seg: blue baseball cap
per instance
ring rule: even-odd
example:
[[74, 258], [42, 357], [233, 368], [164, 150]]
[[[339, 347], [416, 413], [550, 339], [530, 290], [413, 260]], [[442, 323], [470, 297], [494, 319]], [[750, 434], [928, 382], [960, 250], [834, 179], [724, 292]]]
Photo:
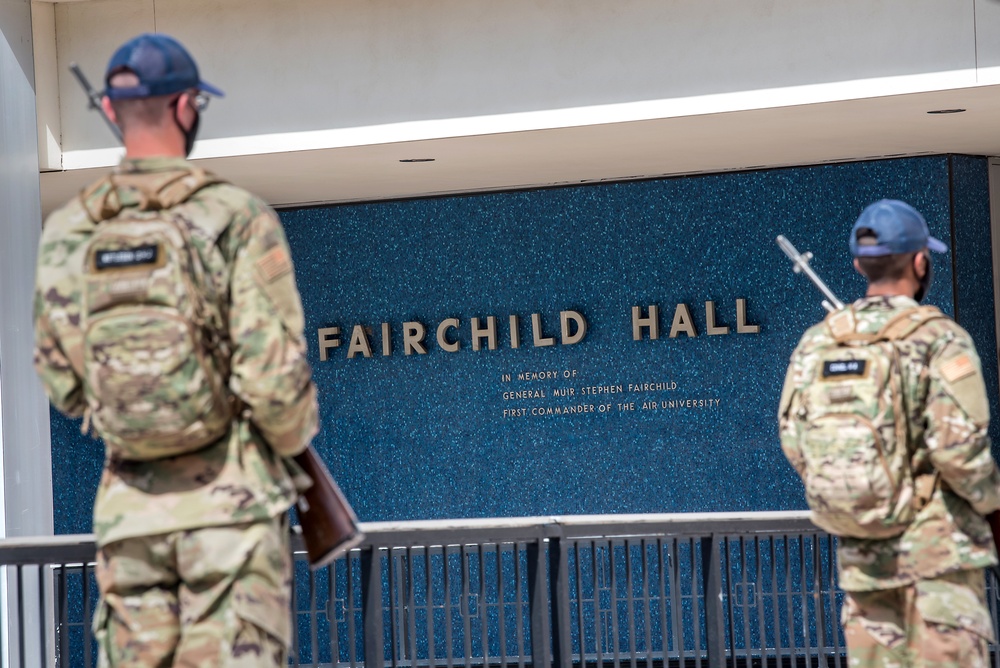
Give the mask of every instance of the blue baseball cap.
[[[928, 226], [923, 216], [909, 204], [899, 200], [883, 199], [866, 207], [853, 226], [850, 238], [850, 249], [853, 257], [872, 256], [882, 256], [917, 252], [924, 248], [941, 253], [947, 252], [948, 248], [942, 241], [930, 236]], [[857, 231], [863, 228], [871, 229], [877, 239], [873, 246], [858, 244]]]
[[[142, 98], [168, 95], [194, 89], [221, 97], [225, 94], [219, 89], [201, 80], [196, 63], [185, 48], [176, 39], [161, 33], [146, 33], [132, 39], [119, 47], [109, 61], [105, 76], [106, 94], [110, 100]], [[136, 86], [111, 88], [108, 84], [111, 77], [123, 71], [132, 72], [138, 77], [139, 82]]]

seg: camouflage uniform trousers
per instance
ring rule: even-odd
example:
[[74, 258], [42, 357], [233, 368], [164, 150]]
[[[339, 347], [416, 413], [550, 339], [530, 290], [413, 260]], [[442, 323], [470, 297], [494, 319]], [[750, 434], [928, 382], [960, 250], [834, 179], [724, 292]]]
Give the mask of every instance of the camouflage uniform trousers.
[[286, 515], [272, 520], [238, 525], [205, 528], [123, 540], [106, 545], [98, 551], [96, 574], [102, 598], [94, 620], [94, 633], [100, 644], [100, 667], [151, 667], [181, 666], [189, 668], [236, 666], [243, 668], [285, 666], [290, 633], [289, 602], [292, 568]]
[[985, 668], [989, 665], [988, 642], [993, 640], [992, 622], [986, 605], [984, 572], [980, 569], [954, 572], [933, 580], [923, 580], [909, 586], [895, 589], [847, 593], [843, 611], [843, 622], [850, 668]]

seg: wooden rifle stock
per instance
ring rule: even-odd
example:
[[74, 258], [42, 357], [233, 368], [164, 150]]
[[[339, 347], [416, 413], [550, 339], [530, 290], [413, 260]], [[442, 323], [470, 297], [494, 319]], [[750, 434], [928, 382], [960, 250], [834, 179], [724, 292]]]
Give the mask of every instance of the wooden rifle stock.
[[303, 493], [298, 502], [298, 516], [311, 568], [316, 569], [324, 567], [339, 556], [362, 542], [365, 536], [359, 529], [356, 515], [322, 461], [311, 446], [293, 459], [313, 481], [313, 485]]
[[[994, 544], [998, 555], [1000, 555], [1000, 510], [991, 513], [985, 516], [992, 532]], [[994, 575], [1000, 580], [1000, 568], [993, 566]]]

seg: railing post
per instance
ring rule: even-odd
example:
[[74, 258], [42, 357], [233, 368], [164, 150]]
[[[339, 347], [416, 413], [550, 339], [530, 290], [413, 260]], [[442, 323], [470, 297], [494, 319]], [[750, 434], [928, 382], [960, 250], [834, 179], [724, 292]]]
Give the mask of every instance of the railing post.
[[709, 668], [723, 668], [725, 664], [725, 645], [724, 616], [722, 602], [722, 585], [721, 560], [718, 537], [713, 534], [701, 539], [702, 572], [706, 629], [706, 646]]
[[382, 597], [382, 574], [380, 553], [377, 547], [365, 547], [361, 552], [362, 613], [365, 661], [365, 668], [384, 668], [385, 661], [384, 654], [385, 648]]
[[552, 628], [552, 654], [553, 668], [572, 668], [572, 656], [570, 618], [569, 572], [567, 546], [561, 536], [556, 536], [549, 539], [549, 559], [550, 597]]
[[822, 598], [823, 589], [822, 574], [821, 570], [822, 566], [820, 540], [819, 535], [813, 534], [813, 573], [814, 577], [813, 586], [813, 598], [816, 617], [815, 621], [817, 632], [818, 649], [817, 654], [819, 660], [818, 665], [822, 668], [827, 668], [828, 664], [826, 653], [828, 649], [826, 634], [826, 617]]
[[533, 668], [549, 668], [551, 661], [549, 638], [549, 607], [544, 538], [539, 537], [536, 541], [527, 545], [528, 582], [532, 663]]

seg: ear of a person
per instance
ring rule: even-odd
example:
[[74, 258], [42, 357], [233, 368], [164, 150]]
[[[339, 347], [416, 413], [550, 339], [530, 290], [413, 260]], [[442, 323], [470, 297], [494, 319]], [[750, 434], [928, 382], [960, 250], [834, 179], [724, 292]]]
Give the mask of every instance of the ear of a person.
[[194, 108], [193, 103], [193, 95], [186, 91], [180, 94], [177, 101], [177, 109], [183, 120], [185, 128], [189, 129], [193, 124], [198, 113]]
[[109, 98], [106, 96], [101, 98], [101, 106], [105, 113], [112, 123], [118, 124], [118, 120], [114, 109]]

